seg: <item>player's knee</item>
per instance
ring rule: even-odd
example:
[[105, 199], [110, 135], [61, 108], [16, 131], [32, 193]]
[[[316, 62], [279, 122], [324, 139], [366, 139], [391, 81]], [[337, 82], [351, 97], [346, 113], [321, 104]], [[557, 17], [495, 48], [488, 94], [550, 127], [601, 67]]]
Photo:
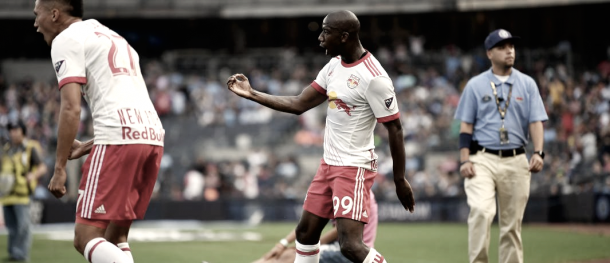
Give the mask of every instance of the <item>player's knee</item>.
[[306, 240], [308, 239], [307, 230], [302, 227], [298, 226], [297, 227], [295, 230], [295, 232], [296, 240], [302, 243]]
[[311, 240], [311, 234], [307, 226], [302, 226], [302, 224], [298, 224], [295, 230], [296, 240], [303, 244], [314, 244], [318, 242], [318, 240]]

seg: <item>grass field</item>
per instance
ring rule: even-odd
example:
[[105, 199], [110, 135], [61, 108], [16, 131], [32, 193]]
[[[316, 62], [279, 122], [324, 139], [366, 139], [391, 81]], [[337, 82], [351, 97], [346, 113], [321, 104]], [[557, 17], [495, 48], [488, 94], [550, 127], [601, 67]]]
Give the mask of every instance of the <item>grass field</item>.
[[[260, 239], [256, 241], [208, 241], [168, 242], [134, 241], [130, 243], [136, 262], [158, 263], [199, 263], [203, 260], [213, 263], [248, 263], [261, 256], [292, 228], [296, 223], [279, 223], [277, 224], [263, 224], [255, 227], [214, 225], [204, 228], [206, 232], [200, 236], [229, 237], [246, 232], [253, 239]], [[467, 262], [467, 228], [465, 224], [395, 223], [383, 223], [379, 225], [376, 247], [390, 263], [404, 263], [408, 262], [435, 263]], [[534, 263], [577, 262], [590, 259], [610, 258], [610, 235], [586, 234], [554, 230], [547, 227], [525, 225], [523, 231], [523, 237], [525, 249], [525, 262]], [[47, 239], [47, 235], [37, 234], [34, 241], [30, 263], [78, 263], [87, 262], [73, 249], [71, 241], [59, 241]], [[492, 230], [491, 262], [497, 262], [498, 227], [494, 226]], [[6, 258], [6, 236], [0, 237], [1, 257]], [[151, 230], [147, 239], [155, 241], [155, 230]], [[184, 230], [184, 232], [197, 233], [198, 229]], [[70, 235], [71, 231], [65, 230], [63, 235]], [[222, 233], [214, 236], [213, 233]], [[161, 228], [156, 231], [166, 230]]]

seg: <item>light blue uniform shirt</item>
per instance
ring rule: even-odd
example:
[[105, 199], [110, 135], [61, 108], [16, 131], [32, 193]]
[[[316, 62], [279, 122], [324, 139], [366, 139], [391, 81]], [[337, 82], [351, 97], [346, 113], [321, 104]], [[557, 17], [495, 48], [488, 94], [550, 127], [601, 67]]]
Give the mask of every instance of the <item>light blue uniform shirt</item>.
[[[546, 112], [537, 86], [534, 80], [530, 77], [513, 68], [510, 76], [504, 84], [495, 77], [490, 69], [472, 78], [467, 84], [461, 97], [455, 114], [455, 118], [467, 123], [474, 124], [473, 139], [484, 147], [492, 149], [513, 149], [527, 145], [529, 134], [529, 123], [549, 120]], [[500, 144], [499, 130], [502, 124], [501, 116], [498, 110], [491, 83], [495, 83], [499, 98], [505, 98], [499, 103], [504, 110], [510, 87], [513, 86], [508, 110], [505, 116], [505, 128], [508, 132], [509, 138], [509, 143], [504, 145]]]

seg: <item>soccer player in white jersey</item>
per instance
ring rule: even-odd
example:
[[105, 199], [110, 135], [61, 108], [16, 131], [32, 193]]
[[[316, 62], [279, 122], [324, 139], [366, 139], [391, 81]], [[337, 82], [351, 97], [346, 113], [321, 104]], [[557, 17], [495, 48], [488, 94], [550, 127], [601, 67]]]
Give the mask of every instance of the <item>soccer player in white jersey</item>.
[[300, 114], [328, 100], [323, 159], [306, 195], [302, 217], [296, 229], [296, 263], [319, 263], [319, 241], [321, 232], [330, 218], [336, 219], [341, 251], [352, 262], [379, 263], [385, 262], [384, 257], [373, 248], [368, 248], [362, 241], [364, 223], [368, 223], [369, 192], [377, 172], [377, 156], [374, 152], [373, 133], [376, 122], [382, 123], [388, 129], [391, 154], [393, 159], [393, 169], [397, 195], [404, 208], [412, 212], [414, 208], [414, 199], [411, 187], [405, 177], [405, 156], [401, 122], [393, 85], [388, 75], [373, 55], [362, 47], [358, 36], [360, 25], [357, 17], [350, 11], [339, 11], [328, 14], [323, 20], [322, 31], [318, 39], [328, 55], [333, 57], [330, 61], [319, 73], [317, 78], [297, 96], [272, 96], [252, 89], [247, 78], [242, 73], [231, 76], [227, 83], [229, 89], [238, 95], [279, 111]]
[[[68, 159], [73, 159], [92, 152], [83, 166], [76, 215], [74, 246], [91, 263], [116, 263], [133, 262], [126, 236], [133, 220], [143, 218], [150, 200], [163, 153], [164, 130], [151, 101], [140, 70], [138, 53], [120, 36], [94, 19], [82, 21], [83, 7], [82, 0], [37, 0], [34, 9], [36, 17], [34, 25], [51, 47], [52, 62], [57, 75], [61, 97], [55, 170], [48, 187], [52, 194], [58, 198], [65, 194], [66, 173], [65, 168]], [[80, 118], [81, 95], [87, 100], [92, 112], [95, 139], [84, 143], [75, 140]]]

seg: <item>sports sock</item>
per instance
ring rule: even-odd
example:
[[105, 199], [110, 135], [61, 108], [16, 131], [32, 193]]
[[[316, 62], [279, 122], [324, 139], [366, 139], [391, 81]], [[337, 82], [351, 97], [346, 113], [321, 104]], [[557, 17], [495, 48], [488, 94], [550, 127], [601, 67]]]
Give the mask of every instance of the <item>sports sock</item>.
[[320, 256], [319, 251], [320, 245], [319, 241], [317, 244], [313, 245], [305, 245], [301, 244], [297, 241], [295, 241], [296, 247], [296, 255], [294, 263], [319, 263]]
[[133, 257], [128, 243], [126, 242], [124, 243], [118, 243], [117, 246], [120, 249], [125, 253], [130, 260], [128, 263], [134, 263]]
[[113, 244], [107, 241], [103, 238], [95, 238], [88, 242], [85, 248], [84, 255], [87, 260], [92, 263], [127, 263], [131, 262], [123, 251]]
[[377, 252], [374, 248], [370, 248], [370, 250], [367, 256], [363, 262], [364, 263], [387, 263], [387, 262], [381, 254]]

